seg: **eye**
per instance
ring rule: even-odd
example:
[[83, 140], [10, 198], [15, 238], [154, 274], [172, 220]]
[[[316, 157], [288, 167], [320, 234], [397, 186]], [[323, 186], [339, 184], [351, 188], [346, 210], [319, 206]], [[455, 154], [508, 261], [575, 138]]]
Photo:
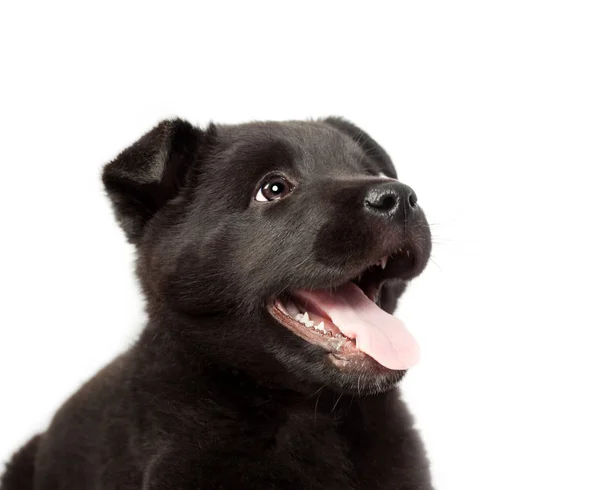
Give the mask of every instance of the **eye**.
[[272, 201], [280, 199], [288, 195], [293, 189], [293, 185], [288, 180], [281, 176], [277, 175], [271, 175], [264, 180], [255, 198], [258, 201]]

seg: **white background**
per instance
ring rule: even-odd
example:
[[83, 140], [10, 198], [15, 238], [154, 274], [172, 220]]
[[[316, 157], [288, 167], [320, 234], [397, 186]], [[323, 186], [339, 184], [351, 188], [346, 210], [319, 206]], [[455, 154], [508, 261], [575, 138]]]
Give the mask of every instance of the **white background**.
[[429, 451], [438, 489], [600, 489], [599, 312], [598, 170], [600, 162], [600, 18], [596, 1], [470, 1], [404, 2], [241, 2], [139, 3], [58, 5], [54, 2], [4, 2], [0, 12], [0, 214], [0, 459], [5, 460], [16, 447], [45, 426], [55, 409], [76, 387], [130, 343], [143, 324], [143, 305], [132, 275], [132, 252], [114, 221], [99, 180], [100, 167], [162, 118], [179, 115], [198, 124], [343, 115], [368, 130], [393, 156], [401, 179], [415, 188], [433, 226], [435, 262], [411, 288], [398, 311], [421, 342], [422, 360], [406, 379], [403, 387]]

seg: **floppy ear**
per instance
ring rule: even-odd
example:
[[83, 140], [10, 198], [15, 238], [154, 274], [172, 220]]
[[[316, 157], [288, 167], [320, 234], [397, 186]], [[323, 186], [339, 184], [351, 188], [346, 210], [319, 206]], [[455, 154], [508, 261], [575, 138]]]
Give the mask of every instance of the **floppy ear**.
[[323, 120], [326, 123], [351, 137], [365, 152], [369, 157], [379, 163], [383, 172], [389, 177], [397, 178], [397, 174], [391, 159], [387, 153], [369, 134], [345, 119], [340, 117], [329, 117]]
[[111, 200], [115, 214], [129, 241], [134, 244], [139, 241], [145, 225], [160, 208], [177, 195], [185, 181], [188, 171], [199, 155], [199, 150], [205, 138], [203, 132], [186, 121], [176, 119], [163, 121], [128, 148], [119, 154], [117, 158], [104, 167], [102, 178], [107, 192]]

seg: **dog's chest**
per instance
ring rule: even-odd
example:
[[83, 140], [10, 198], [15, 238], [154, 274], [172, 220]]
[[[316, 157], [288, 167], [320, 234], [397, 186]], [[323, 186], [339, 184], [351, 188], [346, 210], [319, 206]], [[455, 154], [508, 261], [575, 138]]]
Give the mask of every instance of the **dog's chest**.
[[236, 463], [237, 469], [256, 478], [276, 483], [282, 488], [336, 488], [359, 489], [364, 487], [358, 482], [362, 479], [358, 468], [369, 455], [361, 448], [363, 441], [366, 447], [371, 447], [374, 441], [366, 440], [357, 442], [355, 435], [348, 430], [348, 420], [334, 413], [320, 412], [313, 402], [311, 405], [284, 409], [280, 406], [264, 404], [259, 410], [249, 410], [240, 420], [236, 430], [230, 432], [230, 445], [237, 445], [236, 451], [240, 456]]

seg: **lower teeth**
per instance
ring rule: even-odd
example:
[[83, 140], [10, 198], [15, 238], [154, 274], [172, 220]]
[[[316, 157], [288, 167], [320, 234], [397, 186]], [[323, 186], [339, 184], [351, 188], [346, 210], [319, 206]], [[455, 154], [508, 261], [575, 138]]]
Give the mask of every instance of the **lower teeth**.
[[[296, 312], [293, 317], [296, 321], [302, 324], [307, 328], [320, 332], [324, 335], [338, 339], [342, 339], [351, 340], [340, 332], [334, 334], [329, 330], [326, 329], [323, 321], [316, 325], [314, 321], [310, 320], [307, 312], [300, 313], [295, 304]], [[291, 313], [290, 308], [288, 304], [286, 304], [287, 313]]]
[[315, 322], [310, 319], [307, 312], [302, 313], [298, 313], [294, 316], [295, 320], [304, 325], [308, 328], [313, 328], [311, 329], [317, 330], [323, 333], [327, 333], [331, 334], [331, 332], [325, 328], [324, 322], [322, 321], [317, 325], [315, 325]]

